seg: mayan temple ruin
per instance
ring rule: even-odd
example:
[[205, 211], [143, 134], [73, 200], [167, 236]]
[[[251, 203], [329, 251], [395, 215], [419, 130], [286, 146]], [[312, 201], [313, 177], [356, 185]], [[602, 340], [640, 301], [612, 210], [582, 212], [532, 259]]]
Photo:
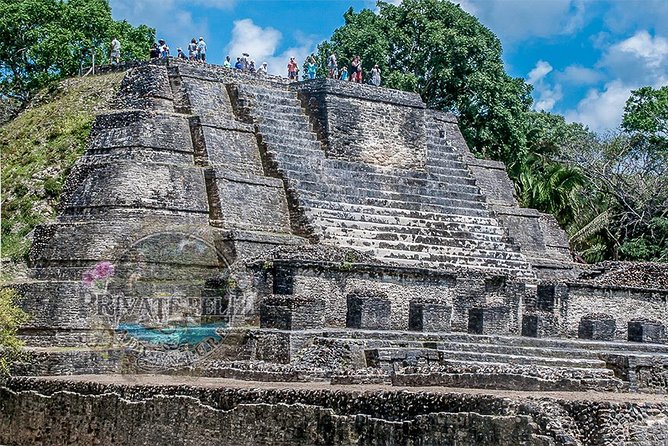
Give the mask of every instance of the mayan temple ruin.
[[652, 398], [668, 390], [668, 293], [665, 270], [650, 272], [663, 281], [624, 282], [632, 265], [574, 263], [566, 235], [552, 216], [519, 206], [503, 163], [473, 157], [453, 115], [427, 108], [418, 94], [328, 79], [293, 82], [273, 76], [259, 76], [215, 66], [171, 59], [136, 64], [127, 71], [112, 109], [96, 116], [86, 152], [67, 177], [58, 218], [34, 230], [29, 278], [12, 284], [22, 297], [21, 306], [33, 317], [20, 331], [27, 357], [13, 366], [13, 376], [0, 383], [0, 444], [201, 445], [631, 445], [668, 444], [668, 404]]

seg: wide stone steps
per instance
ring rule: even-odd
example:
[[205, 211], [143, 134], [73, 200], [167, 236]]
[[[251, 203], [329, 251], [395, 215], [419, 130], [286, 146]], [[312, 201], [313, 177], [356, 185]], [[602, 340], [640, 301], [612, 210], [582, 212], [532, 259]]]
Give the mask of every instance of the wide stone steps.
[[[366, 191], [371, 191], [371, 196], [380, 196], [385, 193], [386, 198], [395, 199], [406, 199], [410, 198], [414, 201], [433, 203], [443, 200], [458, 200], [452, 205], [457, 206], [457, 201], [474, 203], [474, 207], [484, 204], [485, 200], [483, 196], [474, 192], [463, 191], [455, 186], [444, 183], [432, 182], [439, 188], [433, 188], [407, 185], [400, 178], [395, 182], [380, 183], [375, 181], [357, 180], [352, 176], [336, 181], [336, 171], [325, 169], [321, 172], [306, 171], [305, 172], [278, 168], [279, 172], [282, 172], [285, 178], [298, 189], [302, 188], [313, 191], [332, 191], [331, 187], [332, 183], [344, 188], [351, 190], [353, 195], [358, 195], [355, 191], [362, 193]], [[354, 183], [356, 186], [347, 186]]]
[[[534, 279], [535, 275], [528, 265], [525, 260], [507, 260], [483, 258], [468, 258], [464, 256], [428, 255], [428, 258], [414, 258], [421, 256], [411, 252], [381, 249], [374, 251], [362, 248], [354, 248], [362, 252], [372, 254], [379, 259], [404, 266], [408, 266], [420, 268], [441, 269], [446, 270], [453, 267], [462, 267], [471, 268], [481, 272], [497, 274], [500, 270], [512, 276], [522, 279]], [[345, 247], [352, 247], [347, 245], [332, 243], [338, 246]]]
[[483, 230], [489, 227], [489, 233], [504, 233], [496, 220], [488, 216], [474, 216], [446, 214], [425, 211], [401, 209], [346, 203], [304, 197], [300, 199], [304, 208], [309, 208], [310, 212], [340, 218], [346, 218], [357, 221], [386, 221], [390, 219], [423, 220], [436, 223], [472, 225], [471, 229], [479, 227]]
[[[282, 147], [278, 144], [274, 147], [268, 145], [268, 153], [272, 154], [277, 162], [281, 161], [291, 165], [287, 167], [300, 171], [299, 167], [313, 162], [313, 155], [317, 155], [327, 162], [322, 165], [342, 171], [339, 176], [356, 175], [356, 180], [373, 181], [379, 184], [384, 184], [388, 182], [395, 183], [399, 182], [407, 186], [424, 185], [438, 186], [451, 183], [472, 185], [476, 182], [471, 176], [469, 171], [462, 166], [458, 167], [443, 168], [444, 174], [438, 175], [422, 170], [392, 169], [380, 169], [366, 163], [331, 157], [324, 158], [325, 153], [321, 150], [314, 153], [314, 148], [299, 145], [287, 146], [288, 150], [277, 150], [276, 147]], [[360, 171], [365, 175], [360, 178]]]
[[264, 105], [283, 102], [284, 100], [288, 100], [296, 104], [300, 104], [297, 93], [286, 88], [268, 88], [255, 85], [244, 85], [238, 84], [236, 85], [240, 98], [244, 98], [251, 97], [262, 101], [263, 106]]
[[[329, 169], [328, 173], [334, 178], [341, 178], [342, 182], [349, 184], [352, 177], [356, 183], [360, 181], [373, 182], [380, 186], [388, 183], [399, 184], [404, 184], [408, 187], [413, 187], [420, 184], [437, 188], [449, 185], [470, 186], [465, 188], [470, 194], [479, 194], [479, 190], [475, 184], [475, 180], [463, 169], [450, 169], [448, 175], [437, 175], [423, 171], [392, 170], [380, 171], [367, 164], [334, 158], [324, 158], [324, 151], [307, 148], [297, 148], [291, 149], [294, 153], [282, 151], [277, 151], [268, 145], [267, 153], [279, 168], [296, 172], [312, 171], [313, 166], [320, 165]], [[320, 158], [315, 158], [306, 154], [312, 154]]]
[[260, 122], [272, 124], [279, 126], [285, 125], [305, 127], [306, 128], [310, 128], [310, 122], [308, 117], [304, 114], [292, 113], [285, 113], [281, 114], [265, 112], [255, 118]]
[[304, 128], [300, 129], [296, 129], [292, 126], [282, 123], [271, 122], [267, 121], [268, 122], [259, 122], [258, 126], [260, 130], [260, 134], [264, 137], [269, 134], [273, 134], [280, 138], [287, 137], [297, 140], [317, 140], [317, 135], [309, 130]]
[[432, 345], [437, 347], [441, 344], [449, 349], [453, 343], [476, 344], [482, 348], [486, 346], [527, 347], [542, 349], [573, 350], [592, 352], [596, 355], [613, 352], [626, 355], [655, 355], [668, 356], [668, 344], [641, 343], [621, 341], [599, 341], [563, 338], [539, 338], [519, 336], [495, 335], [481, 335], [458, 332], [427, 332], [392, 330], [356, 330], [328, 329], [319, 333], [320, 337], [331, 339], [348, 340], [352, 342], [373, 343], [373, 345], [394, 346], [405, 346]]
[[321, 224], [324, 222], [316, 222], [314, 226], [319, 226], [321, 230], [321, 234], [326, 238], [346, 238], [350, 237], [354, 238], [367, 240], [371, 239], [386, 242], [397, 242], [411, 244], [444, 247], [460, 248], [460, 252], [470, 252], [472, 255], [480, 250], [493, 251], [499, 251], [512, 250], [513, 248], [503, 241], [490, 241], [475, 239], [468, 237], [453, 237], [452, 235], [420, 234], [413, 234], [406, 232], [406, 228], [401, 232], [391, 230], [394, 228], [387, 228], [383, 231], [381, 228], [363, 229], [357, 229], [335, 226], [326, 226]]
[[338, 193], [319, 191], [312, 191], [304, 189], [299, 189], [297, 198], [304, 207], [311, 207], [303, 200], [307, 199], [334, 202], [340, 202], [344, 204], [367, 206], [382, 208], [390, 210], [400, 209], [407, 211], [413, 211], [426, 212], [464, 216], [483, 217], [489, 217], [489, 211], [481, 206], [477, 208], [463, 204], [467, 207], [458, 207], [451, 204], [442, 204], [396, 200], [368, 196], [354, 195], [345, 195]]
[[[275, 161], [276, 169], [284, 178], [315, 182], [320, 181], [324, 178], [341, 177], [344, 184], [354, 184], [364, 188], [393, 191], [404, 191], [414, 189], [432, 191], [428, 193], [419, 193], [423, 195], [429, 195], [455, 198], [455, 194], [459, 194], [462, 199], [484, 202], [484, 197], [480, 195], [478, 187], [474, 185], [439, 181], [434, 176], [428, 179], [414, 178], [407, 178], [399, 176], [390, 176], [387, 182], [376, 180], [382, 175], [376, 176], [375, 174], [365, 175], [363, 179], [353, 171], [343, 172], [339, 169], [331, 168], [327, 159], [322, 160], [305, 160], [303, 166], [298, 164]], [[420, 181], [423, 185], [415, 184]]]
[[377, 258], [395, 261], [402, 263], [411, 263], [415, 262], [452, 264], [465, 266], [478, 267], [509, 268], [522, 268], [522, 264], [526, 263], [523, 257], [516, 252], [476, 249], [460, 249], [448, 246], [439, 246], [416, 243], [400, 242], [341, 236], [323, 239], [324, 242], [342, 247], [349, 247], [367, 253], [372, 251]]
[[302, 192], [306, 191], [324, 197], [337, 196], [348, 202], [355, 200], [374, 199], [386, 200], [386, 205], [390, 207], [403, 207], [411, 203], [417, 206], [439, 206], [443, 208], [443, 212], [449, 212], [449, 208], [465, 209], [486, 210], [486, 203], [480, 200], [474, 200], [461, 193], [425, 195], [420, 195], [411, 190], [403, 193], [390, 190], [369, 189], [356, 186], [344, 186], [336, 184], [289, 179], [288, 183], [290, 187]]
[[504, 240], [505, 232], [501, 227], [459, 222], [430, 220], [407, 217], [389, 216], [342, 212], [334, 210], [310, 208], [308, 211], [313, 219], [326, 226], [337, 226], [342, 228], [361, 229], [386, 228], [398, 233], [405, 232], [419, 234], [440, 234], [444, 236], [448, 236], [463, 238], [469, 237], [486, 241]]
[[[536, 366], [559, 367], [573, 369], [598, 369], [605, 370], [604, 374], [614, 376], [611, 370], [605, 369], [605, 361], [599, 359], [579, 358], [569, 358], [542, 356], [479, 352], [452, 350], [445, 350], [437, 349], [439, 362], [453, 361], [462, 362], [506, 364], [529, 366]], [[429, 349], [421, 350], [402, 348], [382, 348], [376, 350], [380, 359], [391, 360], [399, 359], [405, 356], [419, 358], [420, 354], [426, 356], [431, 353]]]
[[438, 351], [444, 351], [470, 352], [479, 353], [483, 353], [504, 354], [520, 356], [531, 356], [568, 359], [580, 359], [599, 360], [599, 354], [593, 351], [575, 348], [555, 348], [531, 346], [517, 346], [501, 344], [490, 344], [459, 342], [440, 342], [435, 344]]

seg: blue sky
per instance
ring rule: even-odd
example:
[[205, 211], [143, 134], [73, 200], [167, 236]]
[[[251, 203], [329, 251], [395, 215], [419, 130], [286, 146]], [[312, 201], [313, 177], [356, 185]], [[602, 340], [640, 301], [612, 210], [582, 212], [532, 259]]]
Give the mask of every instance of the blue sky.
[[[524, 78], [534, 85], [535, 108], [563, 114], [568, 120], [582, 122], [595, 131], [604, 132], [618, 127], [625, 102], [631, 90], [646, 85], [656, 87], [668, 84], [668, 0], [452, 0], [487, 26], [501, 39], [507, 70], [511, 75]], [[375, 2], [367, 0], [110, 0], [115, 19], [124, 19], [134, 24], [144, 23], [155, 28], [159, 37], [165, 38], [174, 52], [178, 46], [185, 47], [190, 38], [204, 36], [209, 46], [209, 58], [212, 63], [222, 63], [227, 53], [234, 57], [245, 50], [259, 63], [267, 61], [272, 72], [282, 75], [288, 58], [294, 55], [301, 60], [343, 23], [342, 15], [351, 6], [357, 11], [364, 7], [375, 9]]]

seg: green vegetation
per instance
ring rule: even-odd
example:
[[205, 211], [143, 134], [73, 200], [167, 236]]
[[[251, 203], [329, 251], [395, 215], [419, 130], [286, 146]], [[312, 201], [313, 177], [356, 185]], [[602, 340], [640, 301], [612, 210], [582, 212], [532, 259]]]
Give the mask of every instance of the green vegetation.
[[459, 117], [460, 127], [469, 146], [477, 156], [503, 161], [515, 185], [518, 199], [522, 205], [553, 214], [571, 236], [572, 247], [587, 261], [615, 259], [668, 261], [668, 87], [657, 89], [646, 87], [633, 92], [626, 105], [621, 131], [616, 134], [604, 136], [594, 134], [580, 124], [566, 122], [562, 116], [531, 110], [531, 87], [522, 79], [512, 78], [504, 71], [500, 41], [491, 31], [457, 5], [445, 0], [404, 0], [400, 5], [378, 2], [378, 13], [366, 9], [356, 13], [351, 9], [344, 14], [345, 25], [335, 30], [331, 38], [318, 46], [317, 59], [321, 76], [325, 76], [327, 57], [335, 50], [341, 66], [350, 62], [355, 55], [361, 55], [365, 75], [376, 62], [381, 68], [385, 86], [419, 93], [430, 107], [455, 113]]
[[366, 10], [356, 13], [351, 9], [344, 14], [345, 24], [334, 32], [330, 40], [319, 44], [317, 58], [322, 71], [331, 51], [336, 51], [339, 61], [348, 64], [355, 55], [361, 55], [365, 77], [376, 62], [381, 67], [385, 86], [419, 93], [430, 107], [455, 112], [459, 117], [462, 130], [470, 146], [482, 156], [494, 159], [507, 160], [527, 146], [523, 124], [532, 102], [531, 87], [522, 80], [513, 78], [506, 74], [501, 57], [501, 44], [497, 37], [476, 19], [451, 2], [440, 0], [405, 0], [399, 5], [379, 2], [379, 14]]
[[54, 217], [63, 183], [73, 164], [83, 153], [96, 111], [105, 108], [119, 87], [124, 73], [114, 73], [109, 75], [70, 79], [40, 93], [26, 110], [13, 120], [0, 127], [0, 136], [2, 196], [2, 242], [0, 252], [3, 258], [19, 261], [25, 258], [30, 242], [26, 236], [36, 225]]
[[28, 321], [29, 317], [23, 310], [16, 306], [17, 293], [13, 289], [7, 288], [0, 288], [0, 376], [8, 374], [10, 363], [20, 358], [22, 343], [17, 339], [16, 335], [18, 327]]
[[135, 28], [126, 22], [113, 20], [108, 0], [0, 0], [0, 96], [11, 98], [25, 104], [33, 94], [55, 81], [77, 74], [81, 66], [90, 66], [94, 55], [97, 64], [109, 62], [111, 40], [115, 37], [121, 42], [121, 59], [126, 60], [147, 60], [149, 48], [155, 37], [155, 30], [142, 25]]

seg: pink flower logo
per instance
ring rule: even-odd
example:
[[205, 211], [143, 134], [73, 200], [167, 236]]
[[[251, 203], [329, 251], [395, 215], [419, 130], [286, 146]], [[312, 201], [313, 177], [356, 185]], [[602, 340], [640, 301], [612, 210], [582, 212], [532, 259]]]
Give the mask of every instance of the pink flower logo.
[[106, 261], [104, 261], [99, 263], [89, 270], [83, 273], [82, 278], [82, 282], [87, 286], [92, 286], [96, 281], [100, 280], [105, 280], [113, 276], [115, 272], [115, 268], [113, 264]]

